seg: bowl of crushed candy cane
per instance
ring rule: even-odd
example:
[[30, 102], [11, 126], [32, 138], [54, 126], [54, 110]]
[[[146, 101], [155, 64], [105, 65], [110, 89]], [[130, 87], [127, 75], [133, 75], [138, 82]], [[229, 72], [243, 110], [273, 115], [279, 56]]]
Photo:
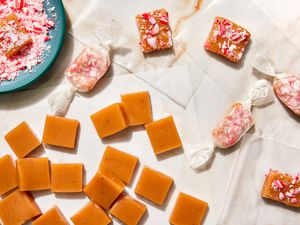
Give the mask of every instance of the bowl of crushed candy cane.
[[66, 27], [65, 22], [64, 8], [61, 0], [0, 0], [0, 93], [18, 91], [27, 87], [43, 76], [49, 69], [54, 62], [58, 55], [62, 46]]

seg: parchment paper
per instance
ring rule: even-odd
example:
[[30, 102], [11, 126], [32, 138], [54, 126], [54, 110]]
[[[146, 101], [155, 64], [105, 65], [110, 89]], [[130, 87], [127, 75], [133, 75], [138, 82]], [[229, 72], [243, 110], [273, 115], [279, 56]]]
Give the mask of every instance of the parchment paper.
[[[179, 191], [188, 193], [211, 203], [210, 190], [207, 174], [197, 174], [189, 168], [187, 158], [184, 151], [192, 146], [199, 145], [199, 136], [194, 106], [191, 100], [185, 109], [132, 74], [122, 76], [104, 77], [94, 91], [85, 95], [77, 96], [73, 102], [66, 117], [80, 120], [80, 129], [76, 151], [66, 150], [62, 151], [54, 147], [39, 148], [30, 155], [36, 157], [49, 157], [52, 163], [62, 163], [83, 162], [85, 167], [85, 184], [89, 181], [97, 170], [102, 155], [107, 145], [111, 145], [124, 151], [139, 157], [140, 162], [130, 187], [125, 190], [141, 201], [147, 203], [148, 211], [141, 224], [168, 224], [168, 219]], [[120, 133], [101, 141], [97, 135], [89, 116], [93, 113], [110, 104], [120, 101], [120, 94], [145, 90], [149, 90], [153, 109], [154, 121], [169, 115], [173, 115], [185, 148], [156, 157], [153, 151], [144, 128], [141, 126], [127, 129]], [[0, 132], [1, 137], [23, 120], [27, 121], [41, 139], [45, 117], [49, 110], [47, 100], [47, 96], [56, 91], [51, 88], [38, 89], [12, 95], [4, 95], [0, 100], [0, 105], [5, 106], [5, 110], [0, 111], [0, 116], [2, 120]], [[158, 207], [133, 194], [140, 172], [145, 164], [173, 177], [175, 182], [163, 207]], [[49, 191], [32, 192], [38, 204], [44, 213], [56, 203], [68, 219], [88, 201], [87, 197], [83, 194], [53, 194]], [[16, 158], [3, 138], [0, 142], [1, 155], [10, 154]], [[212, 216], [206, 219], [209, 224], [213, 224], [216, 219]], [[147, 76], [154, 76], [158, 71], [148, 71]], [[121, 223], [114, 221], [114, 225]], [[60, 85], [57, 89], [64, 87]]]
[[222, 225], [242, 224], [245, 225], [268, 225], [272, 224], [281, 225], [287, 225], [298, 224], [300, 217], [299, 210], [287, 207], [278, 203], [262, 199], [260, 195], [261, 189], [265, 178], [265, 174], [268, 169], [271, 168], [292, 174], [297, 174], [299, 171], [299, 164], [298, 160], [300, 156], [300, 150], [260, 137], [251, 137], [248, 135], [245, 139], [240, 151], [229, 186], [223, 210], [217, 224]]

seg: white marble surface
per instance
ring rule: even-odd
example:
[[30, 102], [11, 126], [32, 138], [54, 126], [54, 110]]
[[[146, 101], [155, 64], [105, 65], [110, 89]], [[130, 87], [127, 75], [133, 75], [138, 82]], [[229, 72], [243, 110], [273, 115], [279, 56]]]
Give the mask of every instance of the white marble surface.
[[[67, 36], [62, 52], [47, 76], [28, 90], [20, 93], [0, 96], [0, 119], [4, 122], [0, 131], [1, 137], [11, 127], [16, 124], [16, 118], [29, 121], [41, 134], [42, 126], [41, 121], [47, 111], [45, 103], [47, 96], [53, 92], [57, 85], [63, 83], [63, 73], [65, 69], [84, 47], [85, 37], [80, 35], [81, 27], [80, 22], [91, 12], [95, 9], [99, 9], [99, 18], [109, 15], [109, 18], [116, 18], [126, 24], [125, 32], [117, 46], [133, 49], [128, 56], [120, 54], [113, 58], [114, 63], [106, 76], [124, 75], [124, 79], [129, 76], [125, 74], [183, 65], [187, 66], [189, 70], [193, 96], [186, 109], [174, 104], [174, 108], [193, 117], [186, 121], [198, 121], [189, 132], [199, 135], [197, 140], [204, 144], [210, 141], [209, 132], [221, 117], [231, 102], [244, 99], [250, 84], [262, 76], [253, 72], [249, 62], [257, 50], [262, 47], [270, 48], [278, 70], [291, 70], [300, 73], [300, 67], [299, 2], [295, 0], [287, 0], [284, 4], [279, 0], [202, 0], [179, 0], [147, 1], [133, 2], [129, 0], [90, 0], [86, 1], [74, 0], [64, 0], [66, 10], [71, 31]], [[142, 224], [168, 224], [167, 219], [176, 197], [177, 192], [184, 191], [209, 202], [209, 210], [203, 225], [215, 225], [219, 216], [233, 167], [238, 156], [240, 144], [232, 149], [222, 151], [217, 149], [212, 162], [204, 171], [192, 171], [188, 165], [188, 157], [183, 154], [169, 155], [164, 160], [159, 160], [150, 154], [141, 153], [139, 147], [133, 146], [133, 152], [140, 156], [142, 164], [150, 164], [175, 177], [176, 185], [165, 210], [150, 205], [150, 213]], [[253, 38], [244, 59], [240, 65], [234, 66], [226, 61], [205, 52], [202, 47], [213, 18], [215, 15], [226, 16], [250, 29]], [[175, 48], [171, 51], [154, 54], [149, 57], [144, 57], [137, 48], [138, 35], [134, 22], [134, 14], [158, 7], [166, 7], [170, 12]], [[250, 134], [262, 134], [271, 140], [296, 148], [300, 147], [300, 139], [299, 118], [294, 117], [277, 99], [273, 105], [260, 109], [254, 109], [256, 124], [255, 129], [250, 129]], [[82, 206], [76, 201], [85, 202], [84, 196], [77, 196], [75, 201], [68, 197], [66, 201], [58, 196], [47, 196], [42, 193], [38, 194], [40, 199], [46, 199], [47, 203], [39, 200], [44, 211], [55, 203], [61, 204], [67, 208], [65, 212], [68, 216]], [[99, 150], [97, 157], [100, 158], [105, 145], [95, 138], [93, 144], [78, 150], [79, 155], [54, 152], [50, 150], [45, 150], [56, 160], [80, 161], [86, 157], [85, 151]], [[81, 104], [95, 104], [92, 99], [79, 98], [78, 102], [70, 110], [70, 117], [82, 117], [83, 123], [89, 123], [83, 115], [79, 115], [76, 109]], [[109, 144], [125, 149], [130, 149], [129, 144], [124, 144], [116, 139], [116, 145], [113, 141]], [[103, 97], [98, 91], [103, 89], [100, 84], [91, 96]], [[0, 152], [1, 157], [8, 148], [2, 137], [0, 144], [5, 151]], [[131, 137], [138, 140], [143, 135], [139, 130]], [[93, 171], [98, 162], [94, 162], [89, 168]], [[104, 90], [112, 90], [108, 83]], [[117, 9], [111, 14], [107, 11]], [[74, 34], [80, 41], [73, 39]], [[112, 94], [111, 101], [117, 96]], [[87, 177], [90, 177], [92, 172], [88, 172]], [[162, 106], [161, 111], [168, 110]], [[139, 142], [141, 147], [146, 144]], [[137, 180], [138, 175], [134, 181], [133, 187]], [[118, 93], [115, 89], [111, 93]], [[159, 218], [164, 218], [163, 223]]]

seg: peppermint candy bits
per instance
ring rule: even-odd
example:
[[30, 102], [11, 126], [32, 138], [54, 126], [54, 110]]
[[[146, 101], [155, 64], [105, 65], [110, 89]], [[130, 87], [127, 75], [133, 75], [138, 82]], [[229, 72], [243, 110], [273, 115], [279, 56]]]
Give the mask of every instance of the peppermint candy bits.
[[72, 63], [65, 71], [65, 75], [69, 82], [70, 82], [75, 86], [77, 91], [82, 92], [87, 92], [93, 89], [96, 84], [101, 77], [105, 74], [110, 65], [110, 57], [108, 51], [99, 51], [93, 48], [85, 48], [77, 58]]
[[32, 43], [32, 39], [31, 38], [23, 26], [19, 23], [18, 18], [14, 13], [9, 14], [7, 17], [0, 21], [0, 37], [1, 51], [4, 52], [6, 57], [9, 58], [19, 53], [21, 49], [22, 49], [26, 46]]
[[276, 95], [285, 105], [297, 115], [300, 115], [300, 76], [296, 74], [284, 73], [275, 77], [273, 84], [273, 88]]
[[169, 25], [169, 21], [168, 12], [164, 9], [158, 9], [160, 10], [155, 10], [148, 13], [143, 13], [136, 16], [136, 21], [140, 35], [140, 44], [139, 42], [140, 47], [143, 52], [151, 52], [157, 50], [167, 49], [173, 46], [172, 40], [171, 33]]
[[246, 108], [242, 103], [236, 103], [231, 106], [226, 115], [213, 131], [212, 135], [215, 146], [222, 148], [228, 148], [236, 144], [253, 125], [254, 121], [252, 114], [249, 108]]
[[265, 176], [265, 181], [262, 188], [261, 195], [264, 198], [270, 199], [284, 204], [288, 206], [296, 207], [300, 207], [300, 185], [299, 174], [294, 176], [290, 175], [291, 174], [282, 173], [276, 170], [270, 169], [269, 170]]
[[223, 56], [233, 62], [239, 62], [243, 55], [245, 48], [249, 41], [251, 36], [247, 30], [231, 21], [225, 18], [219, 17], [215, 17], [211, 30], [205, 43], [203, 47], [207, 50]]

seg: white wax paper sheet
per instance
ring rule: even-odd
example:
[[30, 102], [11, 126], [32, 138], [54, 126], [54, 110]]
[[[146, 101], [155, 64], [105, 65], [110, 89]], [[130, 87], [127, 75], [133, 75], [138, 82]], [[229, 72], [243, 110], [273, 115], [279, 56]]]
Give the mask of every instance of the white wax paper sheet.
[[[76, 150], [63, 150], [50, 146], [41, 147], [33, 152], [30, 156], [41, 157], [49, 157], [52, 163], [70, 163], [83, 162], [85, 167], [85, 184], [90, 180], [97, 170], [102, 155], [107, 144], [139, 157], [139, 165], [134, 175], [133, 182], [126, 189], [132, 196], [147, 204], [148, 211], [141, 224], [168, 224], [168, 219], [176, 199], [178, 192], [183, 191], [208, 202], [212, 201], [206, 197], [211, 195], [207, 174], [197, 174], [189, 168], [185, 150], [199, 144], [199, 135], [193, 100], [184, 109], [169, 98], [162, 94], [140, 79], [132, 74], [102, 78], [100, 82], [92, 92], [76, 96], [66, 117], [80, 120], [80, 127], [77, 146]], [[120, 94], [146, 90], [150, 92], [154, 118], [156, 120], [172, 114], [176, 124], [184, 147], [156, 157], [153, 151], [145, 130], [143, 126], [133, 127], [100, 141], [89, 117], [93, 113], [115, 102], [120, 102]], [[0, 110], [1, 126], [0, 133], [1, 137], [25, 119], [41, 140], [46, 115], [49, 111], [47, 97], [62, 87], [53, 88], [49, 87], [4, 96], [0, 100], [0, 105], [4, 110]], [[137, 183], [139, 175], [144, 164], [174, 177], [174, 184], [163, 207], [156, 206], [134, 194], [134, 189]], [[67, 219], [84, 206], [88, 199], [83, 193], [77, 194], [53, 194], [49, 191], [32, 192], [43, 212], [51, 208], [54, 204], [58, 205]], [[1, 150], [0, 157], [6, 154], [11, 154], [15, 159], [15, 156], [6, 142], [2, 137], [0, 145]], [[205, 220], [210, 224], [214, 223], [215, 218], [211, 216]], [[148, 76], [154, 76], [158, 71], [147, 71]], [[115, 220], [113, 224], [121, 224]]]
[[263, 136], [255, 137], [247, 135], [241, 147], [237, 162], [234, 168], [232, 176], [226, 197], [224, 206], [217, 224], [220, 225], [231, 225], [235, 224], [252, 225], [268, 225], [272, 224], [281, 225], [287, 225], [298, 224], [300, 219], [299, 210], [290, 208], [270, 200], [265, 200], [261, 198], [261, 190], [265, 177], [265, 173], [271, 168], [292, 174], [297, 174], [299, 171], [299, 164], [298, 160], [300, 156], [300, 150], [264, 138]]
[[[268, 51], [275, 65], [277, 72], [294, 72], [299, 73], [300, 69], [300, 55], [299, 51], [293, 42], [291, 42], [253, 2], [249, 1], [225, 0], [227, 1], [215, 0], [205, 9], [190, 20], [190, 24], [177, 35], [176, 40], [204, 71], [204, 77], [195, 92], [194, 97], [198, 118], [201, 142], [205, 145], [209, 145], [211, 139], [210, 134], [212, 130], [232, 102], [240, 101], [247, 98], [247, 93], [251, 85], [256, 81], [260, 79], [267, 79], [272, 83], [272, 78], [263, 75], [252, 68], [251, 62], [255, 54], [264, 50]], [[252, 135], [258, 132], [263, 132], [264, 136], [271, 140], [275, 140], [290, 147], [299, 148], [300, 144], [300, 139], [299, 118], [294, 116], [276, 97], [273, 103], [263, 107], [254, 107], [252, 111], [255, 119], [255, 126], [247, 132]], [[204, 50], [203, 45], [209, 32], [215, 16], [223, 16], [233, 21], [249, 30], [252, 35], [251, 40], [240, 63], [234, 64], [223, 58], [214, 54]], [[210, 185], [214, 194], [212, 197], [217, 212], [221, 209], [226, 187], [231, 176], [232, 167], [239, 151], [240, 143], [230, 149], [224, 150], [217, 149], [212, 161], [206, 167], [206, 171], [209, 175], [211, 184]]]

